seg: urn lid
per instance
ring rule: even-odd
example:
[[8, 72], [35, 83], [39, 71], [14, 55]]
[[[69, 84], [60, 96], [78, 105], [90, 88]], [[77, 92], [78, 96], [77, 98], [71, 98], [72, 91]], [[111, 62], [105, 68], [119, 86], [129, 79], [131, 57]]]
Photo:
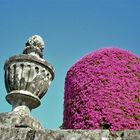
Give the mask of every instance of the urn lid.
[[25, 47], [24, 51], [23, 49], [23, 54], [27, 54], [34, 55], [38, 57], [41, 57], [42, 59], [43, 55], [43, 50], [45, 46], [43, 39], [38, 35], [33, 35], [31, 38], [30, 36], [26, 42]]

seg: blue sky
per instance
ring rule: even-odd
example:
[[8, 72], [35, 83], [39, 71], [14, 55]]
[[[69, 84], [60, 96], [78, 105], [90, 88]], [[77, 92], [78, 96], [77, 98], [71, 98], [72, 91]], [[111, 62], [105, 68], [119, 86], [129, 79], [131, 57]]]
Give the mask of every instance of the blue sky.
[[45, 42], [46, 46], [44, 53], [44, 58], [55, 67], [55, 78], [50, 87], [47, 93], [43, 99], [41, 106], [36, 109], [32, 111], [33, 116], [40, 121], [45, 128], [53, 129], [57, 129], [62, 123], [63, 119], [63, 106], [64, 84], [65, 76], [68, 69], [79, 59], [90, 52], [103, 47], [114, 46], [122, 48], [130, 51], [134, 53], [139, 56], [140, 54], [140, 0], [0, 0], [0, 67], [0, 83], [1, 87], [0, 94], [0, 112], [7, 112], [11, 111], [11, 106], [6, 102], [5, 98], [6, 92], [4, 84], [4, 72], [3, 67], [5, 60], [14, 55], [22, 53], [26, 39], [34, 34], [38, 34], [42, 36]]

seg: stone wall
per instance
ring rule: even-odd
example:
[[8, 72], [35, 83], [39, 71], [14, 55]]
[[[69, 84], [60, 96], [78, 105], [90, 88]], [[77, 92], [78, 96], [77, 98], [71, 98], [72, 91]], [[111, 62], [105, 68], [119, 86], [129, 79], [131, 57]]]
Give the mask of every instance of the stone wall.
[[28, 128], [12, 128], [0, 127], [0, 140], [140, 140], [140, 131], [133, 130], [129, 130], [116, 132], [111, 132], [108, 130], [96, 130], [92, 131], [80, 130], [35, 130]]

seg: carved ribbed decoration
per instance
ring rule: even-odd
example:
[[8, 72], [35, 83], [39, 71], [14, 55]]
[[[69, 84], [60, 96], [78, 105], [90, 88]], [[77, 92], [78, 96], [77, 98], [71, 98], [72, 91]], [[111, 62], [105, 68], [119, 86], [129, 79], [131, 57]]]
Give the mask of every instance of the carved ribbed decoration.
[[[5, 63], [5, 81], [6, 87], [8, 94], [11, 94], [19, 92], [18, 91], [23, 92], [21, 91], [26, 91], [38, 99], [42, 98], [48, 89], [48, 88], [50, 84], [53, 79], [53, 69], [50, 68], [52, 68], [50, 65], [43, 61], [39, 60], [34, 56], [31, 57], [25, 54], [23, 55], [12, 57]], [[38, 62], [40, 61], [40, 63]]]

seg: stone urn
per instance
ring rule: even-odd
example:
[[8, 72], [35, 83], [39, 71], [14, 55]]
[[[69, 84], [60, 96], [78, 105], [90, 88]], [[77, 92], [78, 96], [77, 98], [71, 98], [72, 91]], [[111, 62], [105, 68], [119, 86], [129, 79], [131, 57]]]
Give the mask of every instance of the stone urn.
[[[25, 48], [22, 55], [19, 55], [11, 57], [7, 60], [4, 67], [5, 73], [5, 81], [6, 89], [8, 93], [6, 97], [6, 100], [12, 105], [14, 114], [19, 114], [19, 116], [22, 116], [22, 118], [27, 118], [28, 122], [22, 120], [22, 125], [28, 126], [32, 128], [35, 127], [35, 128], [40, 127], [32, 117], [31, 118], [30, 111], [31, 110], [39, 106], [41, 102], [40, 99], [44, 96], [48, 89], [51, 82], [54, 78], [54, 70], [52, 66], [46, 61], [43, 58], [44, 41], [43, 40], [40, 36], [36, 35], [34, 35], [28, 39], [26, 43]], [[37, 124], [33, 126], [30, 122], [30, 119], [31, 120]], [[20, 126], [20, 122], [18, 121], [18, 125]]]

